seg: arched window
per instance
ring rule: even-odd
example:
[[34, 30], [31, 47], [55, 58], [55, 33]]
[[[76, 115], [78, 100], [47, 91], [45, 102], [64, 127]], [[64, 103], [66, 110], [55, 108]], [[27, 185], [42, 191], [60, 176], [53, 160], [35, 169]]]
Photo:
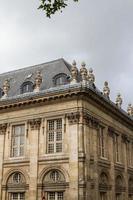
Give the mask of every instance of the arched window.
[[53, 169], [46, 173], [45, 177], [44, 175], [43, 184], [43, 197], [49, 200], [64, 200], [64, 193], [66, 186], [66, 181], [64, 176], [61, 171], [57, 170], [58, 169]]
[[128, 183], [128, 189], [129, 195], [129, 199], [133, 199], [133, 177], [130, 177]]
[[3, 90], [0, 88], [0, 97], [1, 99], [4, 94]]
[[7, 191], [9, 198], [9, 199], [14, 200], [24, 200], [25, 198], [26, 183], [25, 178], [22, 173], [21, 173], [17, 171], [18, 172], [13, 172], [15, 173], [11, 174], [7, 182]]
[[64, 85], [68, 83], [67, 76], [66, 74], [62, 73], [58, 74], [53, 78], [54, 87], [55, 86]]
[[34, 88], [33, 85], [33, 83], [31, 81], [27, 81], [22, 84], [20, 90], [21, 88], [21, 94], [25, 93], [32, 92]]
[[111, 188], [109, 184], [109, 182], [107, 174], [104, 172], [103, 171], [100, 175], [99, 180], [99, 188], [100, 196], [100, 200], [108, 199], [108, 190], [112, 189]]
[[116, 200], [118, 200], [122, 198], [122, 193], [125, 192], [125, 189], [123, 177], [121, 175], [117, 175], [119, 176], [116, 176], [115, 183], [116, 197]]

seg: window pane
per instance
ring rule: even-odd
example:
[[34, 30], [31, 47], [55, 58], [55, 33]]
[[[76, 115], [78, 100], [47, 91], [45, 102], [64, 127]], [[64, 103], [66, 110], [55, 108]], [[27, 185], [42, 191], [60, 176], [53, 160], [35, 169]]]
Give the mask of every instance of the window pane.
[[57, 193], [58, 197], [57, 199], [59, 200], [63, 200], [63, 192], [59, 192]]
[[56, 152], [62, 152], [62, 143], [57, 143], [56, 146]]
[[11, 196], [11, 200], [24, 200], [24, 193], [12, 193]]
[[48, 144], [48, 153], [54, 153], [54, 144]]
[[54, 132], [50, 132], [48, 135], [48, 140], [49, 142], [54, 141]]
[[49, 120], [48, 123], [48, 130], [54, 130], [54, 120]]
[[51, 200], [55, 200], [55, 192], [49, 192], [48, 196], [49, 198], [47, 199]]
[[61, 141], [62, 139], [62, 132], [57, 132], [56, 137], [57, 142], [58, 141]]
[[59, 181], [60, 177], [60, 175], [58, 171], [52, 171], [50, 175], [50, 179], [54, 182], [55, 182]]
[[62, 129], [62, 119], [58, 119], [57, 122], [57, 129]]

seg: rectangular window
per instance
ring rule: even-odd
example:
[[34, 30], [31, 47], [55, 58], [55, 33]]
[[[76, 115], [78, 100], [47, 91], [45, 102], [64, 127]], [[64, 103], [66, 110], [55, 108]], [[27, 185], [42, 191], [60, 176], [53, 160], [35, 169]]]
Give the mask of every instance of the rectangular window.
[[24, 193], [11, 193], [11, 200], [24, 200]]
[[48, 200], [63, 200], [64, 199], [63, 196], [63, 192], [49, 192], [48, 195]]
[[100, 192], [100, 200], [107, 200], [107, 194], [104, 192]]
[[119, 147], [120, 149], [119, 140], [119, 136], [117, 134], [115, 137], [115, 152], [116, 162], [120, 162], [120, 154]]
[[121, 200], [122, 198], [121, 194], [116, 194], [116, 200]]
[[131, 166], [133, 166], [133, 141], [131, 144]]
[[62, 119], [56, 119], [54, 120], [48, 120], [47, 123], [47, 153], [57, 153], [62, 152]]
[[12, 157], [19, 157], [24, 155], [24, 145], [25, 129], [25, 125], [15, 125], [17, 126], [13, 126], [12, 129], [12, 149], [11, 154], [12, 152]]
[[106, 148], [105, 148], [106, 146], [105, 143], [106, 145], [105, 141], [106, 143], [105, 139], [106, 141], [105, 136], [105, 131], [104, 133], [105, 128], [104, 127], [100, 127], [99, 134], [99, 151], [100, 157], [106, 157], [106, 152], [105, 154], [106, 150]]

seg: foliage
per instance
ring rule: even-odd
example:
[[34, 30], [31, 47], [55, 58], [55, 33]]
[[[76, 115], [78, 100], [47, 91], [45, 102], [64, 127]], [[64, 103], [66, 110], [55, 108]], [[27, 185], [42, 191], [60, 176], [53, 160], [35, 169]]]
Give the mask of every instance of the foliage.
[[[68, 1], [71, 1], [69, 0], [40, 0], [41, 2], [41, 3], [38, 9], [41, 9], [45, 12], [46, 16], [50, 18], [51, 16], [52, 15], [59, 11], [63, 12], [62, 11], [62, 9], [66, 7], [68, 5]], [[80, 0], [73, 0], [74, 2], [78, 2]]]

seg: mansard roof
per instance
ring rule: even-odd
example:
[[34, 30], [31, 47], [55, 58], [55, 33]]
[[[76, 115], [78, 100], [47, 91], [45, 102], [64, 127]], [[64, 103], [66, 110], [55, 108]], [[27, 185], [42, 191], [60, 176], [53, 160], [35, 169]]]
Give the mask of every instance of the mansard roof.
[[25, 82], [30, 82], [34, 83], [37, 70], [38, 71], [40, 71], [42, 76], [42, 82], [40, 90], [45, 90], [49, 88], [53, 87], [53, 78], [57, 75], [63, 73], [69, 75], [70, 75], [70, 73], [71, 65], [66, 62], [63, 58], [49, 62], [37, 65], [24, 68], [1, 74], [0, 75], [0, 86], [1, 90], [3, 88], [3, 84], [5, 80], [9, 80], [10, 84], [10, 88], [8, 94], [8, 98], [13, 97], [21, 94], [21, 85]]
[[[54, 100], [54, 99], [70, 97], [74, 95], [83, 96], [91, 99], [104, 109], [104, 111], [111, 111], [108, 113], [112, 114], [123, 121], [127, 122], [133, 129], [133, 116], [131, 116], [120, 107], [113, 103], [107, 95], [107, 96], [96, 87], [94, 83], [94, 75], [92, 74], [93, 70], [91, 70], [90, 77], [92, 82], [89, 84], [83, 79], [87, 77], [86, 72], [85, 65], [82, 65], [82, 70], [79, 74], [75, 76], [75, 71], [71, 70], [77, 70], [74, 65], [74, 68], [63, 59], [62, 58], [57, 60], [42, 64], [24, 68], [22, 69], [4, 73], [0, 75], [0, 88], [2, 88], [5, 80], [9, 80], [10, 84], [10, 88], [8, 94], [5, 98], [0, 98], [0, 110], [8, 109], [12, 108], [19, 107], [30, 104], [35, 104], [47, 101], [48, 100]], [[34, 92], [36, 91], [21, 94], [21, 86], [24, 82], [28, 81], [35, 82], [37, 71], [40, 71], [42, 78], [41, 88], [40, 88], [39, 92]], [[65, 74], [71, 77], [69, 82], [65, 85], [60, 85], [55, 87], [53, 79], [55, 77], [59, 74]], [[71, 83], [72, 79], [76, 78], [77, 76], [77, 80], [75, 83]]]

